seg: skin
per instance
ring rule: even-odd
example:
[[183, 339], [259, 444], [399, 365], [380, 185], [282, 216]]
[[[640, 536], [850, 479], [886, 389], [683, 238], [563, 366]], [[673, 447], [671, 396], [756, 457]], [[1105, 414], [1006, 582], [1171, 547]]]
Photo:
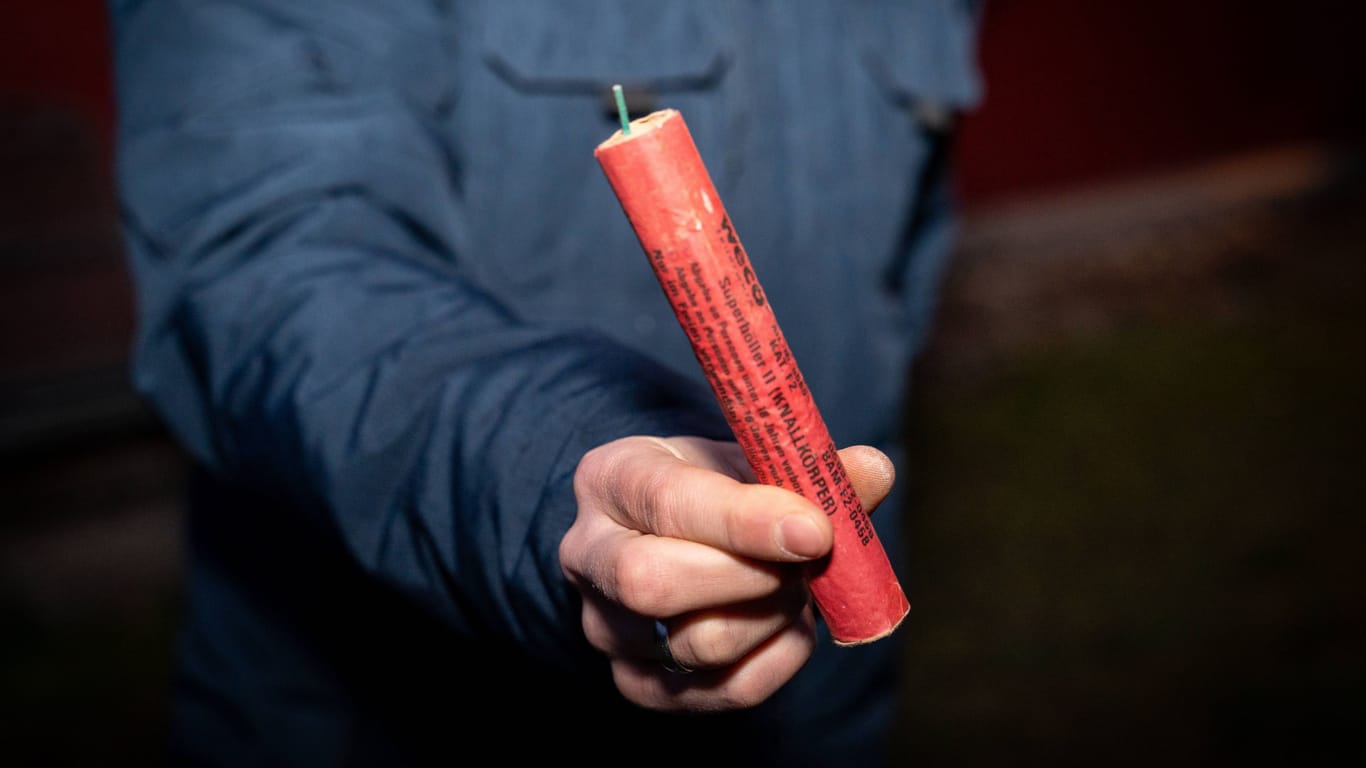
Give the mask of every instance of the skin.
[[[578, 516], [560, 544], [560, 560], [565, 575], [583, 596], [582, 625], [587, 640], [610, 659], [615, 685], [628, 700], [646, 708], [668, 711], [714, 711], [747, 708], [766, 700], [796, 674], [815, 649], [815, 612], [802, 575], [803, 564], [827, 555], [834, 539], [830, 521], [816, 505], [788, 490], [756, 483], [738, 444], [693, 437], [636, 437], [624, 438], [596, 448], [581, 459], [575, 477]], [[882, 502], [894, 483], [894, 467], [885, 454], [869, 446], [852, 446], [839, 451], [851, 481], [869, 511]], [[674, 658], [694, 672], [683, 674], [663, 669], [654, 648], [654, 620], [665, 619]]]

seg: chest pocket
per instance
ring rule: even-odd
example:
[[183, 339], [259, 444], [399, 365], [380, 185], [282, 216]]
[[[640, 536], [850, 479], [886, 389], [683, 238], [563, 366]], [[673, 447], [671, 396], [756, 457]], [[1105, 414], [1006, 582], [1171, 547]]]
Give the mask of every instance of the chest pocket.
[[[658, 98], [709, 90], [719, 82], [729, 65], [731, 52], [720, 40], [720, 18], [706, 10], [705, 3], [676, 3], [657, 5], [646, 3], [538, 2], [538, 12], [519, 19], [499, 14], [488, 26], [482, 53], [483, 62], [510, 88], [526, 96], [597, 96], [607, 106], [607, 93], [613, 83], [623, 84], [638, 116], [658, 108]], [[607, 118], [615, 119], [614, 104]]]
[[975, 63], [977, 16], [980, 3], [976, 0], [873, 0], [865, 3], [859, 33], [864, 42], [860, 54], [865, 71], [893, 105], [914, 115], [924, 128], [934, 131], [945, 131], [950, 127], [955, 114], [976, 105], [980, 98], [981, 85]]
[[599, 0], [500, 0], [464, 6], [457, 21], [468, 85], [462, 96], [455, 127], [461, 155], [463, 194], [470, 213], [469, 240], [475, 258], [484, 259], [489, 277], [518, 303], [530, 303], [532, 312], [560, 316], [574, 312], [575, 292], [564, 290], [565, 281], [582, 283], [593, 290], [650, 288], [634, 270], [621, 271], [622, 260], [634, 258], [639, 250], [591, 152], [620, 126], [610, 86], [621, 83], [635, 117], [665, 106], [684, 110], [697, 140], [722, 130], [723, 88], [733, 57], [721, 2], [654, 3]]

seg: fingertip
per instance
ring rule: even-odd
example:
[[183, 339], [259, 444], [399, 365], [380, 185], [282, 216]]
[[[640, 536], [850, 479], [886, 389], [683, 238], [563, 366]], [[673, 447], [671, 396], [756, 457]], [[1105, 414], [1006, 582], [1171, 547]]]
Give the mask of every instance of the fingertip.
[[895, 465], [885, 453], [871, 446], [861, 445], [846, 448], [841, 451], [841, 456], [847, 475], [855, 490], [869, 512], [881, 504], [891, 490], [896, 480]]
[[857, 474], [859, 479], [867, 482], [890, 486], [894, 483], [896, 471], [894, 463], [886, 453], [872, 446], [864, 445], [855, 445], [841, 450], [842, 459], [850, 475]]

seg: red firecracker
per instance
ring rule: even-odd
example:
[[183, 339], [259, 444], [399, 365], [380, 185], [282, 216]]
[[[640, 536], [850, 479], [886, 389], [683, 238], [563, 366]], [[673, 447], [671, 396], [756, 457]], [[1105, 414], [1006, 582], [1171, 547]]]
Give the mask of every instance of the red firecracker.
[[621, 204], [734, 433], [759, 481], [798, 492], [822, 509], [834, 523], [834, 546], [829, 558], [813, 565], [808, 580], [814, 599], [837, 644], [862, 644], [890, 635], [908, 613], [910, 606], [865, 510], [848, 479], [836, 447], [800, 373], [732, 222], [728, 217], [682, 117], [676, 110], [663, 110], [629, 123], [629, 132], [619, 131], [597, 147], [594, 153]]

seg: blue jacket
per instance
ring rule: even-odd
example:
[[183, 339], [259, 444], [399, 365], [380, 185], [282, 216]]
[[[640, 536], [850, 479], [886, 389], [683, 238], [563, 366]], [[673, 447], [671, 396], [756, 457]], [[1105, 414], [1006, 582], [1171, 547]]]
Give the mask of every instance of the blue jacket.
[[[836, 441], [896, 448], [910, 363], [926, 332], [953, 230], [942, 118], [978, 97], [972, 55], [973, 3], [962, 0], [747, 2], [492, 0], [487, 2], [115, 0], [112, 8], [119, 112], [118, 184], [140, 308], [134, 379], [195, 458], [185, 618], [177, 662], [174, 727], [177, 762], [231, 765], [451, 764], [474, 746], [504, 757], [542, 753], [620, 762], [753, 753], [749, 764], [872, 764], [893, 712], [895, 640], [849, 650], [828, 643], [771, 703], [730, 716], [674, 718], [634, 711], [613, 693], [603, 660], [581, 637], [577, 596], [561, 576], [557, 546], [575, 513], [569, 479], [586, 449], [626, 434], [730, 434], [591, 150], [615, 128], [607, 88], [623, 82], [639, 110], [673, 106], [683, 113]], [[873, 517], [901, 570], [899, 512], [892, 501]]]

